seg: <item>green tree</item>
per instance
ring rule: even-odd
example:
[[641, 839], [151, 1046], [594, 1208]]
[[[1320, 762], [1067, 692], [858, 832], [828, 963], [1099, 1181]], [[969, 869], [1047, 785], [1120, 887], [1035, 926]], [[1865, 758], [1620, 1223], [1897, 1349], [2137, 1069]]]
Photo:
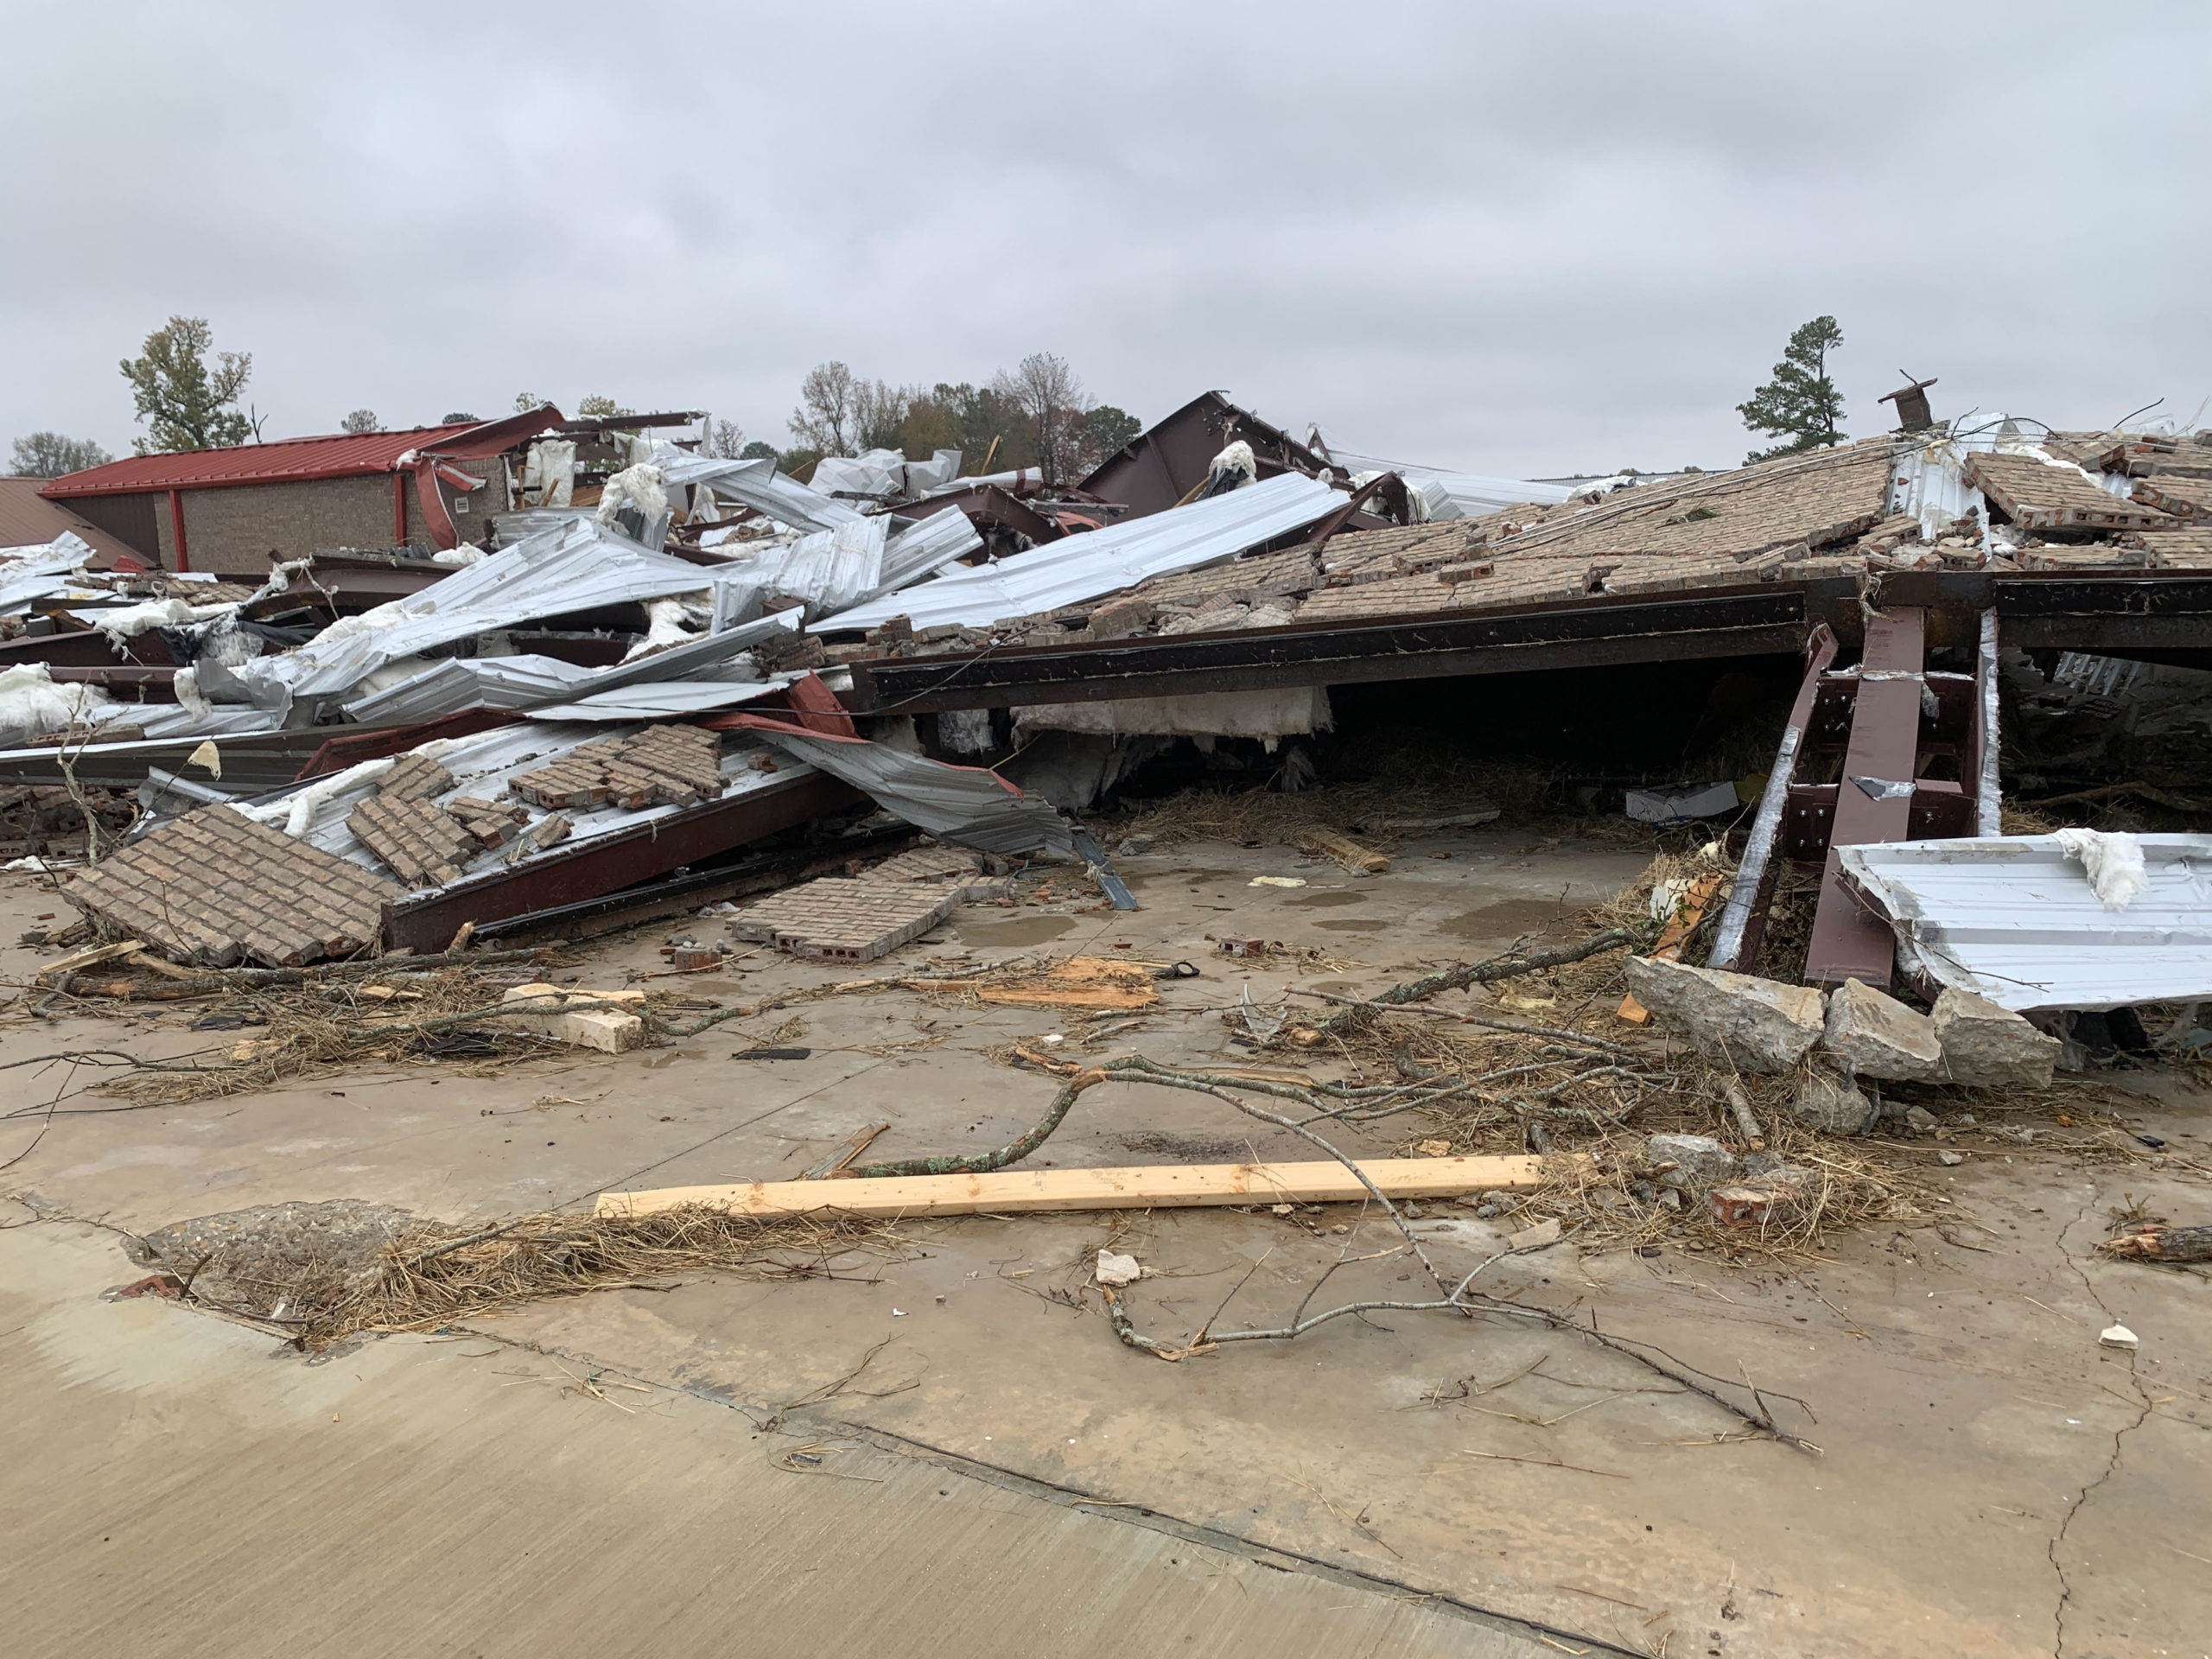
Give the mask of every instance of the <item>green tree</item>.
[[341, 423], [341, 430], [351, 435], [365, 435], [380, 430], [380, 424], [374, 410], [365, 408], [359, 408], [346, 415]]
[[1770, 448], [1746, 455], [1749, 463], [1838, 444], [1846, 435], [1837, 429], [1842, 412], [1842, 399], [1826, 368], [1827, 355], [1844, 342], [1836, 318], [1824, 315], [1800, 326], [1791, 335], [1782, 361], [1774, 366], [1772, 379], [1737, 408], [1748, 429], [1787, 440]]
[[1119, 451], [1141, 434], [1143, 425], [1137, 418], [1114, 406], [1100, 404], [1087, 411], [1085, 417], [1096, 455], [1101, 460]]
[[74, 439], [51, 430], [39, 430], [13, 441], [10, 473], [17, 477], [52, 478], [105, 464], [114, 458], [95, 441]]
[[134, 449], [141, 454], [232, 447], [245, 443], [253, 434], [252, 422], [235, 405], [251, 374], [251, 354], [228, 352], [219, 353], [212, 370], [206, 359], [213, 340], [207, 320], [171, 316], [167, 327], [147, 336], [141, 358], [122, 360], [119, 370], [131, 385], [137, 420], [149, 425], [149, 435], [135, 440]]
[[760, 440], [754, 440], [745, 443], [736, 458], [746, 460], [766, 459], [772, 461], [780, 461], [779, 454], [773, 445]]
[[454, 424], [479, 422], [483, 418], [472, 411], [448, 411], [441, 416], [440, 424]]
[[608, 397], [592, 395], [582, 398], [577, 406], [576, 417], [583, 420], [608, 419], [632, 414], [635, 411]]
[[543, 406], [543, 401], [534, 394], [525, 391], [518, 393], [513, 402], [513, 410], [517, 413], [528, 413]]

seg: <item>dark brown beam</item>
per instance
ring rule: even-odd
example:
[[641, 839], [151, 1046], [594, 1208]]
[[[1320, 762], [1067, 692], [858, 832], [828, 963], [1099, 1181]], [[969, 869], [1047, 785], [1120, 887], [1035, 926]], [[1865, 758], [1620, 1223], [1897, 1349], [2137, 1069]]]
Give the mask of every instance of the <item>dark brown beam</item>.
[[1076, 647], [1039, 647], [958, 657], [883, 658], [854, 664], [854, 712], [919, 712], [1213, 691], [1435, 677], [1690, 658], [1796, 653], [1802, 648], [1807, 626], [1804, 598], [1798, 591], [1763, 588], [1663, 601], [1581, 601], [1521, 612], [1383, 620], [1351, 626], [1122, 639]]
[[[1854, 977], [1878, 989], [1887, 990], [1894, 971], [1895, 938], [1886, 924], [1865, 911], [1842, 883], [1839, 849], [1843, 847], [1904, 841], [1911, 836], [1912, 789], [1919, 760], [1926, 615], [1920, 608], [1899, 607], [1870, 619], [1847, 748], [1830, 830], [1830, 843], [1804, 971], [1805, 983], [1826, 988]], [[1861, 779], [1876, 786], [1903, 784], [1902, 794], [1862, 786]]]
[[600, 897], [865, 802], [864, 795], [826, 774], [809, 772], [658, 818], [425, 894], [410, 896], [385, 906], [384, 944], [387, 950], [411, 949], [423, 954], [442, 950], [466, 921], [493, 921]]

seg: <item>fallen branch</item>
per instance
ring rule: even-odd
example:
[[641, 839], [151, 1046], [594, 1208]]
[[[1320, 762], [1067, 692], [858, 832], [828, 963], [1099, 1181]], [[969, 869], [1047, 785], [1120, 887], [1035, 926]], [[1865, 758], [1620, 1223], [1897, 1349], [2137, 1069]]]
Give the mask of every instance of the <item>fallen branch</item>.
[[[1402, 1006], [1394, 1011], [1445, 1020], [1516, 1034], [1569, 1043], [1599, 1052], [1634, 1057], [1637, 1052], [1629, 1046], [1570, 1030], [1534, 1026], [1446, 1009]], [[1358, 998], [1297, 987], [1287, 987], [1287, 994], [1357, 1007], [1367, 1007], [1372, 1005]]]
[[1629, 946], [1635, 939], [1626, 929], [1608, 929], [1573, 945], [1504, 956], [1471, 964], [1462, 964], [1395, 987], [1330, 1018], [1320, 1029], [1332, 1033], [1359, 1022], [1371, 1011], [1423, 1001], [1446, 991], [1571, 964], [1605, 950]]
[[1024, 1134], [993, 1152], [971, 1155], [952, 1155], [909, 1160], [858, 1166], [845, 1172], [848, 1178], [863, 1179], [915, 1176], [986, 1173], [997, 1170], [1031, 1154], [1059, 1127], [1080, 1094], [1109, 1078], [1104, 1070], [1081, 1069], [1070, 1077], [1038, 1123]]
[[2183, 1227], [2153, 1224], [2132, 1233], [2102, 1242], [2095, 1248], [2114, 1256], [2171, 1263], [2184, 1263], [2212, 1261], [2212, 1224]]

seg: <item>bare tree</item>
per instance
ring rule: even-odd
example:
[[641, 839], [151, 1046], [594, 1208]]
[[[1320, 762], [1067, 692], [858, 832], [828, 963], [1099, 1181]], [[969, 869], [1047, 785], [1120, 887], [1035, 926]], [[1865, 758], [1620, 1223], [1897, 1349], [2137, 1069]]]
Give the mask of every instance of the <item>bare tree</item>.
[[820, 364], [804, 377], [800, 391], [801, 401], [787, 422], [800, 448], [823, 455], [849, 455], [855, 453], [859, 435], [858, 384], [849, 367], [840, 360]]
[[861, 380], [842, 361], [831, 361], [816, 366], [802, 381], [800, 406], [793, 411], [788, 423], [802, 450], [818, 455], [851, 455], [870, 448], [902, 447], [901, 430], [912, 409], [923, 395], [919, 386], [899, 387], [880, 379]]
[[902, 449], [903, 429], [912, 409], [922, 396], [921, 387], [895, 387], [881, 380], [855, 383], [855, 406], [857, 444], [863, 449], [884, 448]]
[[1085, 393], [1079, 379], [1066, 360], [1046, 352], [1026, 356], [1013, 372], [1001, 371], [993, 382], [993, 392], [1020, 409], [1035, 429], [1039, 469], [1047, 486], [1058, 483], [1074, 468], [1090, 435], [1083, 413]]
[[713, 423], [702, 452], [709, 458], [741, 459], [747, 442], [743, 430], [736, 423], [716, 418]]
[[75, 439], [51, 430], [39, 430], [13, 441], [10, 473], [16, 477], [52, 478], [105, 464], [114, 458], [94, 441]]
[[378, 419], [374, 411], [366, 408], [359, 408], [344, 416], [340, 429], [348, 435], [365, 435], [380, 430]]

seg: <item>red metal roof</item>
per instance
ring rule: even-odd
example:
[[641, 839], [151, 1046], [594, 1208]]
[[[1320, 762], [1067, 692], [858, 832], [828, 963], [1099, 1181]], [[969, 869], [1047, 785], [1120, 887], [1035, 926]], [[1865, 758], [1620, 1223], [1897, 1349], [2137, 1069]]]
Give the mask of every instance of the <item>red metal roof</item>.
[[460, 459], [480, 459], [499, 454], [564, 419], [558, 409], [550, 405], [497, 421], [454, 423], [409, 430], [295, 438], [230, 448], [135, 456], [48, 480], [38, 493], [48, 499], [143, 493], [386, 474], [399, 470], [401, 457], [416, 452]]

